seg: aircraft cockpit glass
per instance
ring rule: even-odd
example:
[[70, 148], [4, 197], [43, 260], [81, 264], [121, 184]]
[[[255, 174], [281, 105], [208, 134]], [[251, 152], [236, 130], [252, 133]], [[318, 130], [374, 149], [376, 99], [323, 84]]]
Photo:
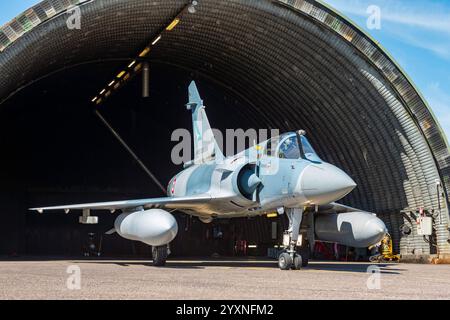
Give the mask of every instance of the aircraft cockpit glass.
[[[313, 148], [305, 136], [299, 136], [294, 133], [287, 133], [280, 136], [273, 138], [268, 141], [266, 145], [265, 152], [267, 156], [276, 157], [283, 159], [298, 159], [302, 158], [312, 162], [321, 163], [322, 161]], [[300, 145], [299, 145], [299, 137], [300, 139]]]
[[285, 138], [289, 136], [289, 134], [281, 134], [283, 135], [274, 137], [267, 141], [265, 148], [265, 153], [267, 156], [278, 157], [280, 156], [279, 151], [281, 146], [281, 142], [285, 142]]
[[265, 152], [267, 156], [275, 156], [276, 152], [276, 149], [279, 143], [280, 139], [280, 137], [276, 137], [267, 141], [266, 147], [265, 148]]
[[311, 145], [308, 140], [305, 136], [300, 136], [303, 152], [305, 159], [306, 159], [313, 162], [322, 162], [322, 161], [317, 154]]
[[298, 142], [298, 140], [296, 136], [292, 136], [288, 138], [281, 142], [278, 152], [278, 157], [284, 159], [298, 159], [301, 157], [300, 148]]

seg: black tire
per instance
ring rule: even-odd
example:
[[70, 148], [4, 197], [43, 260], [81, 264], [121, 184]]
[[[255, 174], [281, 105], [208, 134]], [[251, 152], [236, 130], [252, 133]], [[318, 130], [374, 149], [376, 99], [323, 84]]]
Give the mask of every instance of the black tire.
[[156, 266], [164, 266], [166, 263], [167, 258], [168, 254], [168, 250], [167, 246], [160, 246], [158, 247], [153, 247], [152, 250], [153, 265]]
[[300, 248], [299, 253], [301, 255], [302, 259], [302, 267], [307, 267], [309, 263], [310, 253], [310, 251], [309, 242], [306, 242], [305, 245]]
[[291, 256], [288, 253], [284, 252], [280, 254], [278, 261], [278, 265], [281, 270], [290, 270], [293, 263]]
[[303, 260], [301, 255], [297, 254], [296, 254], [293, 261], [292, 269], [295, 270], [300, 270], [302, 268], [303, 264]]
[[309, 258], [307, 257], [302, 257], [302, 267], [307, 267], [309, 263]]

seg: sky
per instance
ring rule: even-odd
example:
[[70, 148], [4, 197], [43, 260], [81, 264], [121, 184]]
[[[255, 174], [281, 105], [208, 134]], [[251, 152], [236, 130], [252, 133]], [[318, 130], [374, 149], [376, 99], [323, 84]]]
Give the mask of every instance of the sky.
[[[450, 0], [323, 0], [348, 17], [367, 32], [389, 52], [410, 77], [428, 102], [450, 141]], [[380, 29], [372, 28], [374, 19], [371, 14], [375, 12], [370, 6], [376, 5], [380, 10]]]
[[[428, 101], [442, 127], [450, 141], [450, 0], [323, 0], [355, 22], [366, 31], [384, 47], [388, 50], [410, 77]], [[2, 25], [33, 5], [39, 2], [38, 0], [16, 0], [12, 1], [0, 1], [0, 25]], [[370, 28], [374, 21], [373, 6], [379, 8], [380, 28]]]

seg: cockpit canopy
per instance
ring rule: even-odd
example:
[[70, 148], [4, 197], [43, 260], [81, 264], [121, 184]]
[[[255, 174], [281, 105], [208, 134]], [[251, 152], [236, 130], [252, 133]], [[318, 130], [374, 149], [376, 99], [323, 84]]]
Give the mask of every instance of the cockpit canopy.
[[266, 145], [265, 152], [267, 156], [277, 157], [284, 159], [299, 159], [301, 158], [309, 161], [318, 163], [322, 162], [322, 161], [313, 148], [306, 137], [297, 133], [293, 132], [289, 132], [277, 137], [275, 137], [269, 140]]

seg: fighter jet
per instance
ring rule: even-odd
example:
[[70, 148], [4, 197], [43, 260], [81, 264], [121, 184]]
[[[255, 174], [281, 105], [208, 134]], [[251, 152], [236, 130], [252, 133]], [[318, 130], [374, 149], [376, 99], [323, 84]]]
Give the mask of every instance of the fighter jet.
[[98, 218], [90, 215], [91, 210], [109, 210], [113, 212], [120, 212], [110, 233], [116, 232], [123, 238], [142, 242], [152, 247], [153, 265], [164, 266], [170, 251], [169, 244], [177, 236], [178, 226], [172, 212], [177, 211], [197, 217], [204, 223], [210, 223], [216, 219], [222, 219], [259, 216], [274, 213], [281, 215], [286, 214], [290, 225], [283, 235], [283, 249], [277, 262], [281, 270], [299, 269], [307, 265], [314, 241], [331, 242], [353, 247], [368, 247], [381, 241], [387, 232], [384, 223], [374, 214], [336, 203], [356, 187], [356, 183], [341, 169], [322, 160], [309, 142], [304, 131], [288, 132], [255, 145], [233, 156], [225, 157], [219, 147], [208, 120], [203, 102], [196, 85], [193, 81], [189, 87], [189, 101], [186, 107], [192, 114], [194, 149], [194, 160], [184, 164], [184, 169], [171, 179], [167, 188], [167, 197], [145, 199], [57, 206], [30, 209], [41, 213], [47, 210], [63, 210], [67, 213], [72, 210], [82, 210], [81, 223], [96, 223]]

